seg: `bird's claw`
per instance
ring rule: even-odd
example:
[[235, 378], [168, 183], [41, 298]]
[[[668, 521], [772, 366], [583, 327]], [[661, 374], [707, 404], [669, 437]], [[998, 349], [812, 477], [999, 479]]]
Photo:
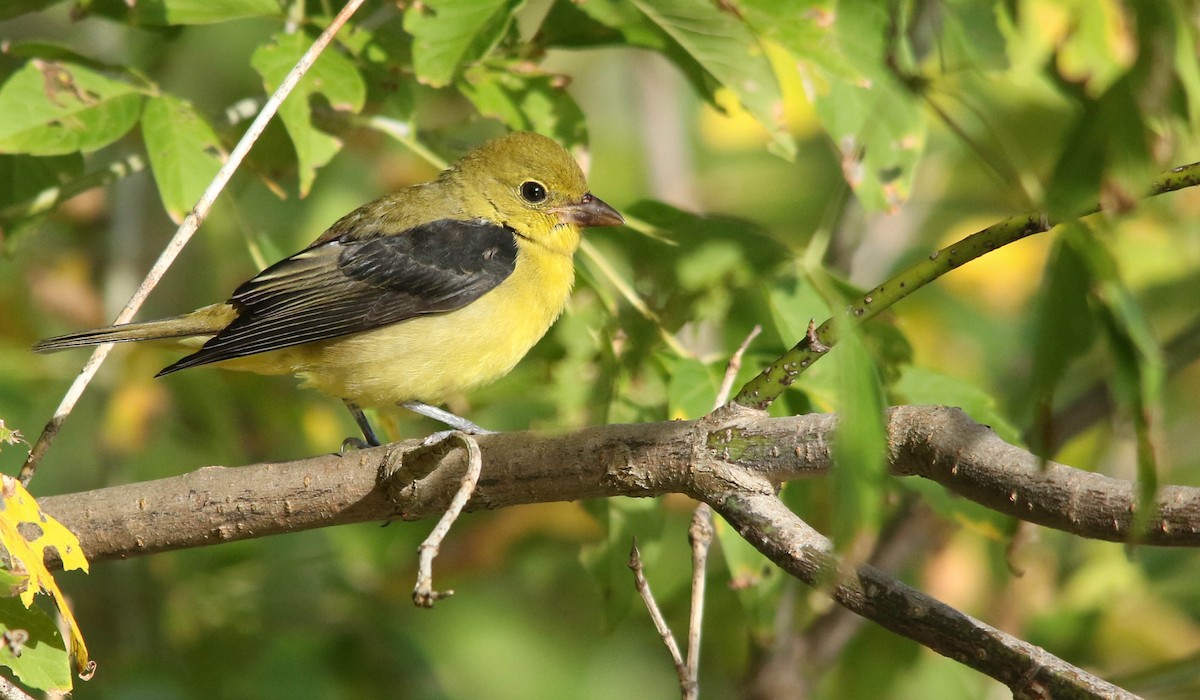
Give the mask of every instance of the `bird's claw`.
[[339, 456], [344, 456], [349, 452], [363, 450], [372, 447], [367, 442], [357, 437], [347, 437], [342, 442], [337, 454]]

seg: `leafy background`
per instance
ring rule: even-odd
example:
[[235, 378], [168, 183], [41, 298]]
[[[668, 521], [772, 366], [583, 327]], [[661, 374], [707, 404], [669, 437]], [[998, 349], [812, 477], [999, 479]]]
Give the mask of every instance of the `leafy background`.
[[[405, 7], [369, 1], [289, 102], [141, 316], [169, 315], [217, 300], [263, 265], [304, 245], [344, 212], [384, 192], [433, 177], [438, 163], [505, 129], [538, 129], [571, 147], [589, 170], [593, 191], [629, 215], [631, 227], [591, 232], [570, 311], [511, 376], [450, 406], [495, 429], [569, 430], [586, 424], [700, 416], [709, 409], [728, 356], [756, 323], [765, 327], [741, 370], [746, 380], [841, 304], [851, 286], [871, 287], [938, 248], [1012, 214], [1040, 208], [1066, 219], [1103, 201], [1110, 212], [991, 253], [911, 296], [810, 372], [772, 411], [838, 410], [862, 417], [862, 440], [841, 446], [852, 478], [788, 485], [786, 496], [806, 519], [850, 548], [888, 542], [898, 575], [950, 603], [1149, 697], [1193, 697], [1200, 685], [1200, 561], [1191, 553], [1090, 542], [1017, 524], [948, 498], [935, 486], [871, 478], [874, 402], [958, 404], [1015, 443], [1046, 446], [1046, 419], [1097, 382], [1111, 380], [1117, 409], [1051, 453], [1058, 460], [1150, 484], [1200, 482], [1195, 344], [1163, 350], [1168, 338], [1194, 331], [1200, 286], [1199, 196], [1188, 191], [1133, 205], [1154, 172], [1200, 159], [1200, 84], [1195, 3], [1064, 0], [819, 1], [595, 0], [429, 0]], [[637, 603], [624, 562], [631, 532], [643, 546], [649, 578], [677, 630], [687, 614], [686, 499], [533, 506], [465, 517], [438, 558], [438, 583], [460, 593], [431, 612], [411, 607], [414, 555], [427, 523], [344, 527], [111, 563], [62, 577], [100, 670], [74, 697], [668, 697], [678, 692], [669, 659]], [[27, 347], [40, 337], [105, 323], [115, 315], [258, 106], [337, 8], [326, 2], [146, 0], [15, 1], [0, 8], [0, 419], [34, 438], [83, 360], [79, 353], [32, 357]], [[199, 371], [151, 379], [171, 358], [150, 346], [116, 351], [52, 449], [32, 486], [38, 496], [178, 474], [201, 466], [290, 459], [332, 450], [355, 429], [339, 404], [277, 379]], [[760, 662], [814, 629], [829, 607], [822, 597], [780, 576], [725, 531], [713, 565], [700, 685], [706, 697], [727, 697], [763, 681]], [[868, 625], [818, 669], [797, 666], [812, 697], [984, 697], [1004, 694], [991, 680]], [[385, 414], [393, 437], [426, 435], [434, 425]], [[0, 468], [15, 474], [23, 450], [0, 451]]]

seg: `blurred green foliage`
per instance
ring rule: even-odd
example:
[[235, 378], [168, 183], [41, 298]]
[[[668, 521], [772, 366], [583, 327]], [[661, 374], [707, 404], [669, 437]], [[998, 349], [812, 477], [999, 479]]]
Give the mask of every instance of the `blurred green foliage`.
[[[1013, 442], [1057, 447], [1058, 411], [1098, 382], [1112, 381], [1115, 407], [1046, 456], [1142, 483], [1200, 483], [1200, 376], [1191, 356], [1162, 348], [1197, 324], [1200, 194], [1186, 191], [1141, 202], [1153, 173], [1200, 159], [1200, 78], [1196, 6], [1187, 0], [891, 0], [635, 0], [430, 0], [402, 5], [372, 0], [352, 20], [269, 129], [141, 316], [167, 315], [219, 300], [261, 266], [308, 243], [341, 214], [381, 193], [435, 176], [437, 164], [506, 129], [536, 129], [568, 145], [588, 168], [593, 191], [630, 216], [628, 229], [592, 231], [569, 312], [510, 376], [450, 406], [491, 429], [569, 430], [586, 424], [696, 417], [710, 409], [728, 357], [757, 323], [765, 329], [746, 354], [735, 390], [846, 301], [941, 247], [1012, 214], [1042, 209], [1073, 224], [993, 251], [903, 300], [817, 364], [770, 408], [776, 414], [837, 410], [857, 417], [837, 454], [851, 463], [840, 478], [788, 484], [783, 496], [797, 512], [859, 556], [881, 542], [894, 573], [951, 604], [1150, 697], [1181, 698], [1200, 694], [1200, 560], [1193, 554], [1088, 542], [1055, 531], [1013, 540], [1017, 525], [928, 485], [879, 477], [878, 402], [957, 404]], [[345, 527], [99, 565], [90, 576], [63, 575], [99, 670], [75, 698], [297, 697], [532, 698], [674, 696], [675, 674], [622, 569], [630, 535], [638, 536], [650, 581], [677, 631], [686, 625], [689, 502], [670, 497], [657, 503], [554, 504], [465, 517], [438, 558], [438, 583], [460, 593], [428, 613], [408, 602], [421, 523]], [[27, 347], [38, 338], [107, 322], [125, 300], [267, 94], [339, 7], [328, 1], [224, 0], [16, 0], [0, 7], [0, 419], [33, 439], [82, 362], [81, 353], [32, 357]], [[332, 450], [355, 428], [336, 402], [297, 390], [289, 380], [200, 371], [151, 379], [171, 358], [149, 346], [115, 352], [49, 453], [32, 486], [38, 496], [161, 477], [208, 465], [284, 460]], [[828, 641], [829, 603], [778, 573], [720, 524], [699, 682], [706, 698], [768, 687], [765, 660]], [[876, 628], [862, 626], [824, 662], [785, 662], [794, 693], [831, 698], [981, 697], [998, 692], [992, 681]], [[388, 413], [392, 437], [422, 436], [434, 426]], [[24, 451], [7, 447], [0, 468], [15, 473]], [[1075, 221], [1099, 202], [1107, 211]]]

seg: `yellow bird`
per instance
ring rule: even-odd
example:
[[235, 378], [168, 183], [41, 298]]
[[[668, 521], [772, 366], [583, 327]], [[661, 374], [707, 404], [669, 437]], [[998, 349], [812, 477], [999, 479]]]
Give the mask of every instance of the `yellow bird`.
[[162, 370], [159, 376], [201, 364], [273, 375], [293, 374], [310, 386], [345, 401], [369, 444], [380, 445], [361, 408], [398, 404], [464, 432], [486, 432], [472, 422], [436, 407], [451, 395], [488, 384], [509, 372], [561, 314], [574, 282], [573, 258], [584, 227], [623, 224], [621, 214], [589, 192], [583, 173], [567, 151], [551, 139], [532, 133], [511, 133], [471, 151], [434, 180], [377, 199], [344, 216], [305, 249], [273, 265], [237, 288], [228, 301], [175, 317], [114, 326], [47, 339], [33, 346], [37, 353], [110, 342], [169, 339], [178, 348], [194, 352]]

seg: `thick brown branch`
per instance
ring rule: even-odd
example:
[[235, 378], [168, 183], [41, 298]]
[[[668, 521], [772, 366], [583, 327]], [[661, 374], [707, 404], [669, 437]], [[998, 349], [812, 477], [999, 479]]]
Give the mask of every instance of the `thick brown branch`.
[[[814, 415], [779, 418], [736, 406], [728, 406], [699, 421], [596, 427], [557, 437], [520, 433], [478, 436], [484, 471], [467, 508], [477, 510], [521, 504], [619, 495], [652, 496], [678, 491], [709, 503], [782, 568], [812, 585], [825, 586], [844, 607], [1008, 684], [1020, 697], [1127, 696], [1119, 689], [902, 584], [871, 566], [848, 567], [833, 556], [829, 542], [788, 510], [773, 494], [776, 483], [828, 470], [835, 415]], [[262, 464], [236, 468], [209, 467], [173, 478], [41, 499], [42, 508], [75, 531], [93, 561], [352, 522], [397, 518], [417, 519], [441, 515], [460, 486], [467, 461], [463, 449], [409, 451], [405, 445], [390, 446], [281, 464]], [[900, 407], [889, 410], [890, 462], [893, 474], [925, 476], [994, 509], [1090, 537], [1120, 540], [1129, 537], [1134, 485], [1052, 463], [1041, 469], [1037, 457], [1005, 442], [955, 408]], [[1167, 487], [1161, 491], [1153, 530], [1141, 539], [1148, 544], [1190, 545], [1200, 540], [1200, 488]]]
[[[907, 407], [892, 410], [889, 430], [891, 445], [890, 470], [897, 475], [918, 475], [938, 482], [952, 491], [992, 509], [1031, 522], [1094, 539], [1123, 542], [1135, 539], [1131, 530], [1137, 497], [1136, 484], [1051, 462], [1043, 463], [1037, 456], [1002, 441], [994, 432], [955, 409], [919, 409]], [[1159, 489], [1149, 531], [1135, 537], [1140, 543], [1167, 546], [1200, 546], [1200, 488], [1168, 485]]]
[[826, 587], [840, 605], [889, 629], [1005, 683], [1018, 698], [1136, 698], [1131, 693], [1087, 673], [1034, 646], [971, 617], [896, 580], [868, 564], [853, 568], [842, 565], [832, 551], [832, 543], [793, 514], [773, 493], [734, 492], [701, 494], [748, 540], [780, 567], [812, 586]]
[[[454, 449], [431, 465], [404, 464], [402, 470], [429, 475], [392, 494], [377, 482], [380, 471], [391, 472], [403, 455], [403, 445], [390, 446], [287, 463], [205, 468], [176, 477], [41, 499], [42, 507], [77, 533], [89, 558], [96, 561], [355, 522], [401, 518], [416, 519], [441, 516], [458, 486], [466, 463], [463, 451]], [[824, 414], [770, 419], [754, 410], [726, 410], [705, 421], [595, 427], [558, 437], [520, 433], [480, 436], [485, 471], [467, 509], [480, 510], [523, 504], [621, 495], [648, 496], [687, 491], [689, 479], [706, 478], [728, 485], [750, 476], [778, 482], [822, 473], [830, 467], [830, 438], [837, 417]], [[892, 473], [929, 477], [961, 495], [1007, 514], [1088, 537], [1113, 541], [1128, 540], [1135, 490], [1132, 484], [1049, 462], [1043, 470], [1037, 457], [1007, 443], [954, 408], [900, 407], [889, 410], [890, 456]], [[1160, 490], [1153, 530], [1140, 539], [1145, 544], [1176, 546], [1200, 545], [1200, 488], [1169, 486]]]

